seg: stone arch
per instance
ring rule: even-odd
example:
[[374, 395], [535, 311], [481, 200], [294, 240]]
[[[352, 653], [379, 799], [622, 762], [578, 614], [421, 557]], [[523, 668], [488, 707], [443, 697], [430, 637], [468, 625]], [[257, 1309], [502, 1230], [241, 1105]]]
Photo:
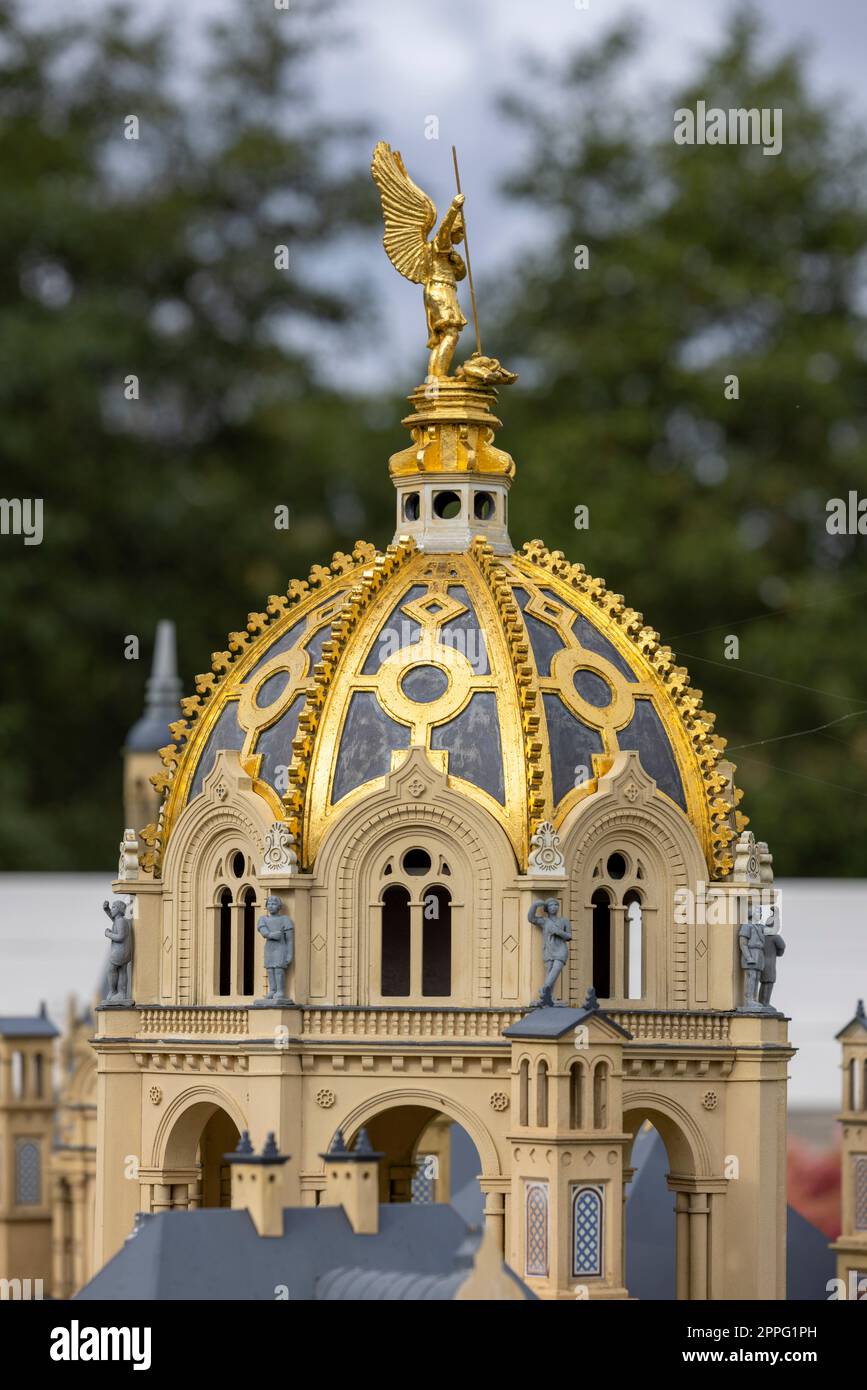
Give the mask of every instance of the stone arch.
[[496, 1145], [489, 1129], [476, 1113], [444, 1093], [420, 1088], [404, 1088], [396, 1091], [377, 1094], [364, 1100], [347, 1113], [340, 1125], [347, 1143], [351, 1144], [360, 1128], [367, 1125], [382, 1112], [403, 1107], [416, 1106], [444, 1114], [462, 1127], [473, 1141], [482, 1163], [484, 1178], [501, 1177], [502, 1167]]
[[715, 1176], [710, 1149], [701, 1127], [686, 1107], [672, 1097], [653, 1090], [625, 1091], [623, 1101], [623, 1118], [624, 1130], [637, 1134], [640, 1124], [648, 1119], [660, 1135], [665, 1145], [671, 1172], [682, 1177], [710, 1178]]
[[[388, 787], [358, 802], [330, 830], [318, 853], [314, 877], [328, 890], [336, 963], [334, 985], [337, 1004], [355, 1003], [366, 995], [367, 981], [362, 979], [359, 937], [366, 941], [366, 927], [362, 931], [356, 915], [358, 894], [371, 861], [396, 834], [416, 827], [421, 835], [441, 835], [467, 867], [466, 880], [471, 885], [473, 957], [470, 975], [472, 999], [481, 1006], [492, 1002], [492, 929], [494, 884], [503, 885], [514, 876], [516, 865], [506, 834], [485, 809], [446, 786], [446, 779], [419, 750], [411, 750], [409, 759], [390, 777]], [[414, 799], [425, 793], [426, 800]]]
[[234, 1124], [240, 1133], [248, 1128], [248, 1121], [234, 1099], [227, 1091], [211, 1086], [201, 1085], [189, 1088], [173, 1100], [161, 1117], [152, 1145], [151, 1166], [155, 1169], [161, 1169], [192, 1166], [199, 1138], [205, 1126], [216, 1111], [222, 1110]]

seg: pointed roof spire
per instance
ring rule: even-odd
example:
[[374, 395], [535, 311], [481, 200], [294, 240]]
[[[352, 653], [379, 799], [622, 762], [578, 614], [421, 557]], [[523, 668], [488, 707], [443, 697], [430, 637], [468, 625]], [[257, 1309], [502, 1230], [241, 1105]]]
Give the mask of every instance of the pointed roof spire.
[[176, 630], [173, 620], [163, 619], [157, 623], [151, 672], [146, 684], [144, 713], [128, 732], [124, 747], [131, 751], [156, 751], [170, 740], [168, 724], [179, 717], [182, 683], [177, 673]]

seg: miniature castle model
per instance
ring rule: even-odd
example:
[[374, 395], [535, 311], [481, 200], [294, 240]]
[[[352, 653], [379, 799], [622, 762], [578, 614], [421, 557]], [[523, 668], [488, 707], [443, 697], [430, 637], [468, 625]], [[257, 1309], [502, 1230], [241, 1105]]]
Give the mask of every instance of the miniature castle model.
[[424, 285], [431, 357], [428, 380], [411, 394], [410, 445], [390, 458], [398, 528], [385, 551], [361, 541], [253, 611], [182, 703], [155, 785], [163, 800], [137, 857], [135, 831], [126, 831], [116, 892], [132, 900], [132, 976], [97, 1012], [98, 1093], [95, 1269], [119, 1251], [139, 1214], [231, 1204], [231, 1153], [246, 1130], [258, 1146], [270, 1130], [284, 1155], [287, 1206], [328, 1202], [327, 1153], [338, 1129], [351, 1145], [364, 1127], [377, 1151], [380, 1202], [408, 1202], [431, 1127], [459, 1124], [476, 1146], [487, 1224], [510, 1266], [541, 1298], [625, 1298], [623, 1199], [633, 1135], [649, 1119], [666, 1143], [675, 1225], [680, 1299], [785, 1298], [785, 1117], [788, 1023], [758, 992], [761, 945], [749, 960], [754, 992], [745, 998], [741, 968], [755, 925], [747, 904], [772, 890], [771, 854], [747, 832], [714, 720], [656, 632], [619, 595], [537, 540], [514, 550], [506, 514], [516, 465], [497, 445], [496, 386], [512, 376], [480, 352], [448, 375], [458, 331], [453, 286], [464, 265], [452, 246], [466, 233], [459, 199], [430, 243], [436, 211], [386, 146], [378, 146], [373, 169], [383, 197], [387, 252], [406, 276]]
[[867, 1298], [867, 1020], [863, 1000], [859, 1000], [854, 1017], [837, 1035], [842, 1051], [843, 1100], [839, 1120], [842, 1126], [841, 1234], [831, 1247], [837, 1254], [837, 1278], [841, 1282], [844, 1298], [859, 1299]]

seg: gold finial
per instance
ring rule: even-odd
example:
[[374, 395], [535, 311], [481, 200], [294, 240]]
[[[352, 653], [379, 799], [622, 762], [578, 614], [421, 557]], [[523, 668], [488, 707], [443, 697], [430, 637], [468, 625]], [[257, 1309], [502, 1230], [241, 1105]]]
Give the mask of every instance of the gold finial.
[[[427, 239], [436, 224], [437, 211], [433, 201], [410, 179], [399, 153], [380, 140], [374, 151], [370, 170], [380, 192], [384, 223], [383, 245], [393, 265], [405, 278], [423, 285], [429, 348], [428, 377], [437, 380], [449, 377], [449, 369], [461, 332], [467, 323], [457, 298], [457, 283], [468, 275], [469, 251], [466, 264], [454, 247], [466, 238], [463, 194], [460, 190], [456, 153], [452, 147], [459, 190], [431, 241]], [[516, 380], [516, 375], [504, 369], [496, 359], [482, 356], [474, 291], [470, 277], [471, 294], [476, 325], [477, 350], [454, 374], [458, 379], [480, 385], [508, 384]]]

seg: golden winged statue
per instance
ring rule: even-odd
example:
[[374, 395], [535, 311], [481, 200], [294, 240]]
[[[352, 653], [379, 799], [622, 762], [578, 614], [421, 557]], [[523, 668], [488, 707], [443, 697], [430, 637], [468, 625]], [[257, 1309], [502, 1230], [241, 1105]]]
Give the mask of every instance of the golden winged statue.
[[[373, 152], [371, 171], [380, 193], [384, 223], [383, 244], [391, 262], [403, 277], [424, 286], [424, 301], [428, 330], [429, 378], [447, 377], [460, 334], [467, 323], [458, 301], [456, 284], [467, 275], [467, 266], [454, 247], [466, 238], [463, 214], [464, 194], [456, 194], [433, 239], [427, 240], [437, 221], [437, 211], [433, 202], [410, 178], [399, 152], [393, 151], [386, 142], [380, 141]], [[458, 371], [457, 376], [482, 382], [509, 382], [517, 379], [494, 359], [475, 353]]]

